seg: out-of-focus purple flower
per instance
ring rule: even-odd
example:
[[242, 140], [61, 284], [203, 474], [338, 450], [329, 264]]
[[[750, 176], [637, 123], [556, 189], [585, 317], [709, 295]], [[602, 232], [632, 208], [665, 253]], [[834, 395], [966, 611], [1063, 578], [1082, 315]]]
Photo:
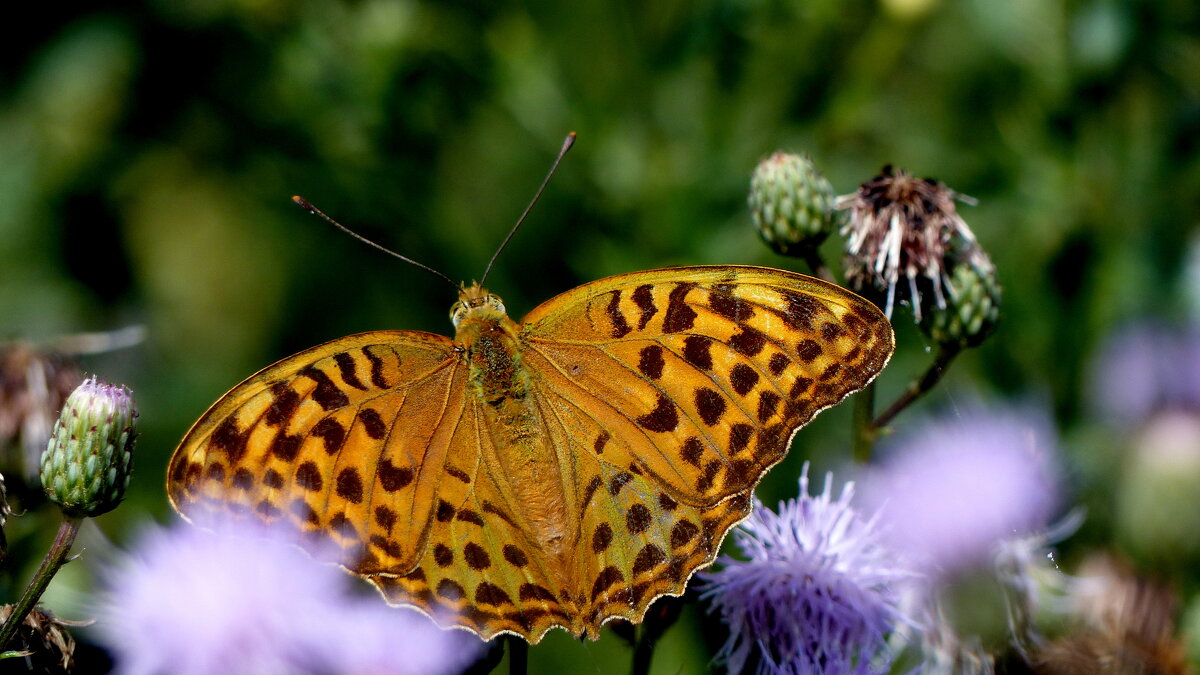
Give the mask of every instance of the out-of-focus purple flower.
[[1090, 389], [1095, 410], [1105, 419], [1120, 423], [1140, 423], [1159, 410], [1200, 411], [1200, 327], [1171, 328], [1149, 320], [1129, 325], [1113, 334], [1101, 345], [1092, 361]]
[[758, 673], [863, 673], [886, 672], [891, 657], [885, 639], [901, 623], [908, 623], [899, 608], [901, 586], [913, 576], [897, 563], [896, 555], [880, 543], [874, 519], [865, 518], [851, 506], [853, 483], [847, 483], [836, 501], [832, 496], [832, 474], [827, 475], [822, 494], [810, 496], [805, 464], [798, 498], [781, 503], [777, 514], [757, 503], [753, 514], [734, 531], [735, 540], [747, 560], [722, 557], [720, 571], [702, 574], [703, 595], [729, 626], [731, 635], [717, 656], [733, 673], [742, 672], [755, 647], [759, 653]]
[[989, 559], [999, 541], [1037, 531], [1046, 524], [1057, 504], [1057, 475], [1052, 432], [1045, 417], [1009, 409], [988, 411], [978, 408], [965, 410], [955, 417], [919, 424], [884, 450], [881, 464], [869, 470], [862, 487], [864, 503], [880, 510], [880, 529], [892, 546], [904, 552], [923, 572], [932, 576], [958, 571]]
[[425, 617], [410, 610], [389, 608], [375, 597], [350, 594], [349, 576], [335, 567], [319, 563], [279, 537], [268, 537], [262, 529], [228, 524], [214, 533], [188, 526], [150, 530], [143, 535], [134, 552], [107, 572], [108, 602], [100, 611], [99, 627], [116, 660], [118, 672], [202, 674], [217, 673], [455, 673], [471, 662], [480, 651], [480, 642], [464, 633], [439, 630]]

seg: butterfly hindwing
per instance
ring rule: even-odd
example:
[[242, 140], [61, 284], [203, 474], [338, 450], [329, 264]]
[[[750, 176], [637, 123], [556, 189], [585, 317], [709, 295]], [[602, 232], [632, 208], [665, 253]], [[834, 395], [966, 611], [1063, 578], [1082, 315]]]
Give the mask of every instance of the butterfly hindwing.
[[479, 458], [476, 471], [453, 480], [467, 483], [471, 488], [454, 501], [438, 497], [423, 556], [416, 568], [400, 576], [374, 575], [368, 577], [391, 604], [413, 604], [445, 624], [468, 628], [487, 638], [503, 632], [523, 635], [535, 642], [550, 628], [557, 625], [582, 633], [574, 596], [564, 595], [559, 577], [549, 565], [549, 560], [529, 534], [520, 503], [512, 498], [498, 472], [498, 449], [484, 429], [484, 404], [468, 402], [452, 442], [451, 455], [471, 455]]
[[[570, 438], [570, 456], [576, 477], [573, 505], [576, 511], [570, 590], [581, 615], [580, 631], [596, 638], [601, 624], [612, 617], [639, 621], [652, 599], [664, 594], [681, 594], [691, 573], [714, 559], [724, 532], [749, 513], [748, 491], [712, 505], [700, 506], [673, 498], [671, 490], [649, 474], [622, 439], [611, 437], [600, 419], [590, 415], [563, 392], [545, 390], [538, 399], [547, 432], [555, 438]], [[599, 444], [590, 441], [598, 438], [607, 439]]]

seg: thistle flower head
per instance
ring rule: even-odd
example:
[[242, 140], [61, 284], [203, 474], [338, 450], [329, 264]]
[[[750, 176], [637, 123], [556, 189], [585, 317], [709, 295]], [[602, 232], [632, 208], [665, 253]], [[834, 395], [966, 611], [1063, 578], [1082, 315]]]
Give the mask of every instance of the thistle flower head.
[[890, 317], [896, 300], [910, 302], [918, 322], [931, 307], [946, 308], [947, 272], [954, 266], [947, 263], [949, 255], [977, 270], [990, 269], [991, 265], [968, 226], [958, 213], [954, 202], [966, 200], [937, 180], [916, 178], [902, 170], [894, 170], [890, 165], [884, 167], [880, 175], [862, 184], [857, 192], [839, 197], [835, 208], [849, 211], [849, 219], [840, 232], [847, 237], [845, 270], [849, 283], [860, 292], [873, 291], [884, 296], [886, 314]]
[[1090, 381], [1091, 399], [1096, 412], [1102, 419], [1123, 424], [1141, 424], [1158, 412], [1173, 411], [1193, 414], [1200, 413], [1200, 326], [1174, 327], [1148, 320], [1142, 320], [1126, 326], [1105, 339], [1092, 360]]
[[1045, 525], [1057, 503], [1057, 481], [1049, 423], [1038, 415], [1022, 411], [967, 409], [954, 419], [928, 421], [883, 449], [883, 461], [867, 475], [863, 487], [864, 503], [880, 509], [881, 527], [891, 544], [902, 551], [928, 575], [956, 572], [990, 560], [1001, 541], [1038, 530]]
[[834, 194], [831, 184], [808, 157], [781, 152], [777, 152], [757, 165], [753, 174], [748, 200], [755, 226], [762, 240], [778, 253], [785, 255], [796, 255], [807, 249], [815, 249], [832, 233]]
[[441, 630], [415, 611], [388, 607], [376, 597], [353, 595], [348, 586], [350, 577], [335, 567], [313, 561], [288, 539], [243, 522], [230, 522], [212, 532], [186, 525], [147, 531], [138, 543], [134, 553], [106, 572], [108, 602], [99, 612], [106, 645], [114, 652], [119, 672], [200, 674], [226, 672], [284, 673], [301, 672], [338, 673], [454, 673], [476, 658], [481, 642], [461, 632]]
[[799, 498], [781, 503], [777, 513], [757, 504], [753, 514], [735, 530], [735, 540], [746, 560], [722, 557], [720, 571], [702, 574], [702, 597], [708, 599], [730, 628], [731, 636], [717, 656], [734, 672], [741, 672], [756, 649], [760, 658], [758, 673], [885, 672], [890, 658], [885, 639], [905, 618], [901, 612], [899, 587], [913, 576], [897, 562], [895, 554], [880, 543], [874, 519], [865, 518], [851, 506], [855, 488], [848, 482], [836, 500], [832, 496], [832, 475], [827, 475], [823, 492], [815, 497], [808, 492], [807, 464], [801, 477]]
[[135, 437], [135, 422], [137, 414], [131, 394], [125, 387], [109, 385], [98, 381], [93, 377], [83, 382], [68, 396], [41, 462], [41, 478], [43, 487], [49, 498], [60, 506], [67, 515], [93, 517], [115, 508], [123, 498], [132, 470], [132, 453]]

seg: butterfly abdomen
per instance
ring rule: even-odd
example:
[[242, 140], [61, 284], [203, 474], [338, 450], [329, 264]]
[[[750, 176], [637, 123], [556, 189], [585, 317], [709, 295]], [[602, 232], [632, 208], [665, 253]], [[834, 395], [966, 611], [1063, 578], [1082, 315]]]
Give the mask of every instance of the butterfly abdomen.
[[483, 471], [491, 470], [497, 483], [506, 488], [514, 503], [513, 511], [523, 518], [527, 534], [548, 551], [560, 553], [574, 543], [567, 526], [567, 512], [562, 474], [557, 455], [531, 398], [529, 375], [521, 363], [521, 349], [516, 324], [508, 317], [488, 305], [474, 312], [469, 311], [459, 323], [456, 338], [466, 348], [469, 365], [469, 390], [481, 401], [493, 447], [506, 448], [506, 452], [482, 458]]

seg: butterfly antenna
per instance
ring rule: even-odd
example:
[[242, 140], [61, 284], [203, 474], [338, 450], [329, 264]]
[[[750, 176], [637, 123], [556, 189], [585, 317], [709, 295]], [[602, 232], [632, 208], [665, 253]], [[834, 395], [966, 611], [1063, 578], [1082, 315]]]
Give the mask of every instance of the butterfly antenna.
[[518, 220], [497, 249], [488, 264], [482, 277], [478, 283], [482, 286], [498, 257], [515, 234], [541, 196], [562, 159], [575, 142], [576, 132], [572, 131], [566, 137], [558, 154], [544, 180], [532, 199]]
[[393, 251], [360, 235], [332, 218], [300, 196], [293, 196], [292, 200], [306, 210], [320, 217], [344, 232], [361, 241], [392, 256], [431, 273], [447, 282], [458, 292], [460, 286], [438, 270]]

